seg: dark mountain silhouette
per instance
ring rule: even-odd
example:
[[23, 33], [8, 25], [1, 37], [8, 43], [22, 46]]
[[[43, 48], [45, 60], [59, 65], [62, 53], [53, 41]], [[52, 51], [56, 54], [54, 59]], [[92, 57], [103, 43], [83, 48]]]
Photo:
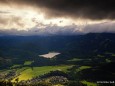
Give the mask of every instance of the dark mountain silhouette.
[[[37, 55], [41, 55], [50, 52], [54, 51], [56, 52], [60, 52], [61, 54], [57, 56], [57, 60], [64, 60], [71, 59], [76, 57], [83, 58], [92, 58], [97, 55], [101, 54], [105, 54], [106, 52], [113, 53], [114, 55], [115, 51], [115, 45], [114, 47], [115, 41], [115, 34], [111, 33], [90, 33], [85, 35], [69, 36], [1, 36], [0, 39], [0, 55], [1, 59], [0, 60], [2, 60], [1, 63], [2, 64], [3, 60], [5, 63], [5, 59], [12, 59], [12, 62], [23, 63], [23, 61], [29, 59], [33, 59], [40, 56]], [[9, 61], [10, 63], [10, 60]], [[7, 62], [6, 63], [7, 65]]]

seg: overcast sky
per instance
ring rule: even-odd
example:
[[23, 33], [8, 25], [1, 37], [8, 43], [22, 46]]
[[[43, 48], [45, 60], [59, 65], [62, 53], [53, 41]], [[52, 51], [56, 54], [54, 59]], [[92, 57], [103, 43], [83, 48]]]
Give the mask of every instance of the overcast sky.
[[70, 35], [86, 33], [94, 32], [98, 33], [105, 32], [110, 32], [114, 33], [115, 31], [115, 1], [113, 0], [0, 0], [0, 35], [5, 35], [9, 34], [14, 35], [50, 35], [48, 34], [57, 35]]

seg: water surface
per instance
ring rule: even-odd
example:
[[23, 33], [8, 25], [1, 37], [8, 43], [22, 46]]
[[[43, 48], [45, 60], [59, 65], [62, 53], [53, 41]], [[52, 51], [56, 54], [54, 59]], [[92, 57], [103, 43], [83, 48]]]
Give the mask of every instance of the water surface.
[[38, 55], [41, 57], [48, 58], [52, 58], [60, 54], [61, 53], [55, 52], [49, 52], [48, 54]]

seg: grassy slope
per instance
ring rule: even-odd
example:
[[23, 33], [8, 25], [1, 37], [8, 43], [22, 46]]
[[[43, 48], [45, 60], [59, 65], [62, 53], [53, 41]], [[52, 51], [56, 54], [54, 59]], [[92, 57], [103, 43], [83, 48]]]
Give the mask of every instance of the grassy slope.
[[60, 65], [62, 66], [48, 66], [38, 67], [34, 67], [33, 69], [29, 67], [25, 69], [25, 70], [20, 73], [22, 75], [20, 75], [12, 80], [14, 82], [16, 78], [19, 78], [19, 81], [23, 80], [27, 80], [37, 76], [42, 75], [51, 71], [58, 70], [60, 70], [67, 71], [65, 70], [69, 68], [73, 66], [64, 65]]
[[33, 61], [25, 61], [24, 65], [31, 65]]
[[92, 68], [89, 66], [83, 66], [79, 67], [77, 70], [76, 68], [77, 72], [81, 71], [85, 69]]
[[82, 83], [88, 86], [97, 86], [97, 84], [92, 82], [85, 81], [81, 81]]

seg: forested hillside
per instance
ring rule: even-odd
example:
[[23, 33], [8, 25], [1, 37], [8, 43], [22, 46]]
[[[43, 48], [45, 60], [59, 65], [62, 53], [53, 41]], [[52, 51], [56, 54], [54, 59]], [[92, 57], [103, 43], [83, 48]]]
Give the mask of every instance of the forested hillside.
[[[42, 86], [49, 86], [57, 84], [61, 84], [65, 86], [69, 86], [73, 85], [78, 84], [81, 86], [87, 86], [87, 84], [91, 84], [91, 86], [97, 86], [97, 81], [111, 81], [115, 80], [115, 72], [114, 68], [115, 64], [115, 34], [109, 33], [89, 33], [91, 34], [72, 36], [1, 36], [0, 39], [0, 68], [1, 84], [7, 84], [7, 82], [2, 81], [4, 80], [8, 80], [10, 85], [11, 84], [16, 84], [13, 82], [17, 82], [18, 85], [24, 84], [26, 85], [34, 83], [35, 85], [40, 84], [39, 86], [44, 83], [45, 85]], [[46, 54], [50, 52], [59, 52], [60, 54], [52, 58], [48, 58], [40, 57], [40, 55]], [[103, 86], [103, 83], [98, 85]]]

